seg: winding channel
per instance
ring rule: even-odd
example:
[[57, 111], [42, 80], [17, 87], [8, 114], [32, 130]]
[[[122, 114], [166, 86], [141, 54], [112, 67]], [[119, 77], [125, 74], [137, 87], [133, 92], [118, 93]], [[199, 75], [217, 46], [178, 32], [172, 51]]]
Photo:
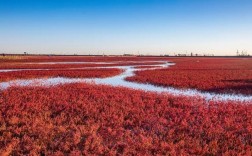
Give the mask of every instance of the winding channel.
[[[130, 77], [135, 75], [135, 71], [144, 70], [153, 70], [167, 68], [175, 63], [170, 63], [166, 61], [149, 61], [150, 62], [157, 62], [160, 64], [136, 65], [124, 65], [120, 66], [98, 67], [72, 68], [66, 68], [69, 69], [86, 69], [107, 68], [116, 68], [124, 70], [121, 74], [115, 76], [104, 78], [68, 78], [62, 77], [48, 78], [26, 79], [14, 80], [6, 82], [0, 82], [0, 90], [4, 90], [12, 86], [50, 86], [62, 84], [81, 82], [86, 83], [92, 83], [105, 85], [109, 85], [117, 87], [119, 86], [134, 89], [148, 91], [159, 93], [166, 93], [177, 96], [201, 97], [207, 100], [228, 101], [242, 101], [246, 102], [247, 101], [252, 102], [252, 96], [247, 96], [240, 94], [221, 94], [205, 92], [200, 91], [196, 89], [180, 89], [172, 87], [167, 87], [157, 86], [150, 84], [139, 83], [126, 81], [125, 78]], [[0, 72], [22, 71], [27, 70], [53, 70], [51, 69], [3, 69], [5, 70], [0, 70]], [[87, 63], [87, 64], [91, 63], [96, 64], [112, 64], [114, 63], [102, 62], [83, 62], [83, 64]], [[54, 64], [61, 63], [63, 62], [50, 62], [42, 64]], [[156, 67], [136, 68], [140, 66], [154, 66]], [[65, 64], [70, 64], [74, 62], [65, 62]], [[126, 62], [133, 62], [131, 61], [123, 61]], [[144, 61], [145, 64], [147, 61]], [[117, 63], [119, 62], [114, 62]]]

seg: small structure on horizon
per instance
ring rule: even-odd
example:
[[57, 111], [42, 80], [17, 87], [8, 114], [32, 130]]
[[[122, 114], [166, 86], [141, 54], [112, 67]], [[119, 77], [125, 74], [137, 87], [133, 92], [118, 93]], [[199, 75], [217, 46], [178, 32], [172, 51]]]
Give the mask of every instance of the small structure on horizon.
[[135, 56], [133, 54], [129, 54], [125, 53], [127, 54], [123, 54], [123, 56]]

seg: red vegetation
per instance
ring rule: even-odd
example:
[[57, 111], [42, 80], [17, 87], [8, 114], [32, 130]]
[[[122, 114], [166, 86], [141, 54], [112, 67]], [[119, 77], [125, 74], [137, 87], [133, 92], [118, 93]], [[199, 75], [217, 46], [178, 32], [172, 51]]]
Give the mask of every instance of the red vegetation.
[[216, 92], [221, 93], [239, 93], [248, 95], [252, 94], [252, 58], [234, 58], [230, 59], [226, 58], [171, 58], [169, 59], [177, 64], [170, 67], [171, 68], [156, 70], [140, 71], [136, 72], [136, 76], [131, 77], [126, 79], [130, 81], [135, 81], [143, 83], [149, 83], [157, 85], [166, 86], [170, 86], [182, 88], [193, 88], [198, 89], [204, 91]]
[[120, 61], [154, 61], [167, 60], [167, 58], [153, 57], [138, 57], [134, 56], [132, 57], [110, 56], [106, 57], [96, 56], [58, 56], [24, 56], [19, 59], [7, 59], [8, 57], [0, 59], [1, 64], [2, 63], [7, 62], [25, 63], [26, 62], [73, 62], [103, 62]]
[[156, 68], [161, 66], [150, 65], [146, 65], [144, 66], [138, 66], [134, 68], [138, 69], [151, 68]]
[[141, 62], [143, 61], [135, 62], [129, 62], [125, 61], [127, 62], [109, 62], [112, 64], [108, 64], [100, 62], [98, 63], [100, 64], [90, 63], [84, 63], [86, 62], [80, 63], [72, 63], [67, 64], [61, 63], [63, 64], [38, 64], [42, 62], [24, 63], [12, 63], [14, 62], [2, 63], [0, 65], [0, 69], [53, 69], [70, 68], [77, 68], [94, 67], [103, 67], [120, 66], [125, 66], [132, 65], [130, 66], [137, 65], [157, 65], [161, 63], [159, 62]]
[[75, 63], [71, 64], [37, 64], [38, 62], [36, 63], [7, 63], [3, 63], [0, 65], [0, 69], [55, 69], [72, 68], [76, 68], [93, 67], [100, 67], [109, 66], [113, 66], [115, 65], [105, 64], [74, 64]]
[[176, 97], [120, 88], [82, 84], [68, 84], [70, 85], [57, 86], [49, 88], [35, 87], [13, 88], [0, 92], [0, 154], [21, 155], [112, 155], [120, 154], [127, 155], [223, 155], [252, 155], [252, 103], [243, 104], [238, 102], [206, 102], [202, 99], [196, 98]]
[[114, 68], [110, 68], [104, 69], [94, 68], [96, 69], [77, 69], [73, 70], [69, 69], [47, 70], [36, 70], [18, 71], [6, 72], [2, 72], [0, 75], [0, 82], [5, 81], [7, 81], [17, 79], [39, 78], [50, 77], [61, 77], [80, 78], [99, 78], [108, 77], [120, 74], [122, 71], [122, 70]]

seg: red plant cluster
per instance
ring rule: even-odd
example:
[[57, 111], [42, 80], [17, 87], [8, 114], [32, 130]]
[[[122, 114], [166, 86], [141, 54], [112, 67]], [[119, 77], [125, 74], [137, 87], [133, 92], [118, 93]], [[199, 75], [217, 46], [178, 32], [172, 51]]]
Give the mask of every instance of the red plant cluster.
[[36, 64], [42, 62], [24, 63], [12, 63], [14, 62], [2, 63], [0, 65], [0, 69], [52, 69], [69, 68], [76, 68], [93, 67], [104, 67], [119, 66], [123, 66], [146, 65], [155, 65], [162, 64], [159, 62], [154, 62], [156, 61], [150, 62], [130, 62], [124, 61], [126, 62], [110, 62], [111, 64], [102, 63], [100, 62], [99, 64], [91, 63], [86, 63], [84, 62], [79, 64], [79, 63], [76, 64], [72, 63], [66, 64], [62, 63], [56, 64]]
[[0, 69], [57, 69], [72, 68], [76, 68], [93, 67], [100, 67], [109, 66], [113, 66], [115, 65], [107, 64], [76, 64], [63, 64], [65, 63], [59, 64], [46, 64], [26, 63], [13, 63], [7, 62], [9, 63], [4, 63], [0, 64]]
[[[45, 56], [28, 56], [18, 59], [0, 59], [0, 69], [38, 69], [36, 70], [31, 70], [6, 72], [0, 72], [0, 82], [17, 79], [33, 78], [52, 77], [71, 77], [76, 78], [81, 77], [79, 78], [103, 77], [107, 77], [117, 75], [121, 73], [122, 71], [118, 69], [113, 68], [107, 69], [73, 69], [76, 68], [103, 67], [123, 66], [130, 65], [151, 65], [155, 64], [156, 65], [161, 64], [157, 58], [149, 58], [127, 57], [74, 57], [68, 56], [70, 57], [56, 56], [57, 57], [49, 56], [51, 57]], [[99, 64], [91, 63], [88, 62], [96, 62]], [[81, 61], [83, 63], [77, 63]], [[45, 64], [48, 62], [50, 64]], [[46, 69], [48, 70], [41, 70]]]
[[151, 68], [157, 68], [161, 66], [150, 65], [146, 65], [144, 66], [137, 66], [134, 68], [138, 69]]
[[[133, 56], [134, 57], [109, 56], [106, 57], [96, 56], [57, 56], [23, 56], [19, 59], [3, 59], [5, 58], [0, 59], [0, 62], [72, 62], [70, 61], [79, 62], [102, 62], [121, 61], [154, 61], [163, 60], [167, 60], [167, 58], [153, 57], [139, 57]], [[8, 58], [7, 56], [6, 58]]]
[[170, 86], [182, 88], [193, 88], [198, 89], [204, 91], [216, 92], [221, 93], [238, 93], [242, 94], [251, 95], [252, 93], [252, 58], [234, 58], [230, 59], [226, 58], [171, 58], [170, 60], [177, 64], [166, 69], [155, 70], [141, 71], [137, 71], [135, 76], [126, 79], [130, 81], [135, 81], [143, 83], [149, 83], [162, 86]]
[[94, 69], [77, 69], [73, 70], [69, 69], [47, 70], [30, 70], [18, 71], [6, 72], [2, 72], [0, 75], [0, 82], [12, 80], [17, 79], [39, 78], [50, 77], [61, 77], [80, 78], [100, 78], [114, 76], [119, 74], [123, 71], [121, 69], [113, 68], [102, 69], [100, 68], [96, 68]]
[[39, 87], [11, 88], [0, 93], [0, 155], [109, 155], [221, 155], [252, 155], [252, 103], [228, 102], [207, 102], [202, 99], [198, 98], [175, 97], [168, 95], [163, 95], [140, 91], [136, 91], [123, 88], [117, 88], [106, 86], [101, 86], [86, 84], [70, 84], [48, 88]]

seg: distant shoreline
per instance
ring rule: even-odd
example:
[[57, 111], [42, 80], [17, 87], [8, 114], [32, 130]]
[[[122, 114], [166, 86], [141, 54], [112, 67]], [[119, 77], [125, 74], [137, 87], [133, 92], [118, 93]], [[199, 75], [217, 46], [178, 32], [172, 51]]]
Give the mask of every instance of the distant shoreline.
[[79, 57], [77, 56], [84, 57], [181, 57], [179, 58], [184, 57], [208, 57], [215, 58], [222, 57], [239, 58], [252, 58], [252, 56], [223, 56], [224, 55], [216, 56], [218, 55], [214, 56], [201, 56], [203, 55], [195, 56], [188, 56], [182, 55], [184, 56], [174, 55], [74, 55], [68, 54], [70, 55], [64, 54], [66, 55], [62, 54], [6, 54], [0, 53], [1, 58], [2, 57], [13, 56], [49, 56], [47, 57], [54, 56], [60, 56], [73, 57], [71, 56]]

